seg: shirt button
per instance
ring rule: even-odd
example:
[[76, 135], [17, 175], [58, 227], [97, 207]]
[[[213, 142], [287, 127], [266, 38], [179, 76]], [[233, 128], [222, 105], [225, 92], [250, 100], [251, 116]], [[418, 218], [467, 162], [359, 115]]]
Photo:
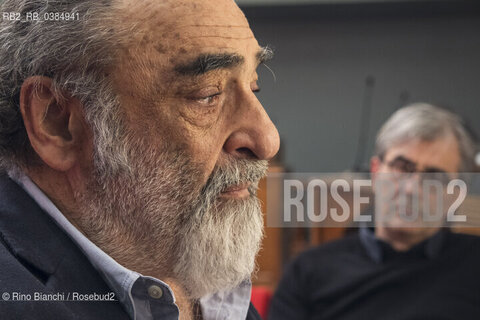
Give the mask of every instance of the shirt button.
[[153, 285], [148, 288], [148, 294], [149, 294], [151, 298], [158, 299], [159, 299], [163, 296], [163, 292], [161, 288], [159, 286]]

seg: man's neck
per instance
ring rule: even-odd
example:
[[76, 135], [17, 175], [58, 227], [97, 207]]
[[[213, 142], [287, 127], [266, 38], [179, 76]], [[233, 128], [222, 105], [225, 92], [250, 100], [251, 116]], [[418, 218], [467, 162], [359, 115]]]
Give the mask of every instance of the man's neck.
[[77, 206], [75, 199], [72, 183], [79, 185], [83, 185], [78, 181], [81, 180], [79, 173], [80, 169], [73, 169], [68, 173], [57, 171], [44, 166], [39, 167], [22, 169], [27, 176], [33, 181], [69, 221], [72, 224], [83, 233], [79, 226], [75, 224], [76, 215], [80, 214], [81, 210]]
[[400, 251], [402, 252], [410, 250], [411, 248], [434, 235], [439, 229], [437, 228], [417, 228], [413, 229], [405, 228], [388, 228], [381, 226], [377, 225], [375, 228], [375, 236], [391, 245], [396, 251]]
[[176, 302], [180, 313], [179, 320], [201, 320], [202, 318], [201, 310], [200, 305], [198, 300], [194, 300], [188, 299], [186, 292], [182, 286], [178, 284], [176, 280], [170, 278], [163, 280], [167, 283], [174, 293]]

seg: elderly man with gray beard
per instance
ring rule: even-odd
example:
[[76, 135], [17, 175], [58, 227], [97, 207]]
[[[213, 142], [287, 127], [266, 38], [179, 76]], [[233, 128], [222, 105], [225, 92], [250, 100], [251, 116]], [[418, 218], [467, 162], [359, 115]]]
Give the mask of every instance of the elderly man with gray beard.
[[3, 319], [260, 319], [250, 303], [250, 278], [262, 235], [263, 221], [256, 193], [259, 180], [266, 174], [267, 162], [279, 149], [278, 132], [255, 95], [258, 89], [256, 68], [272, 56], [270, 49], [259, 46], [243, 14], [232, 0], [193, 0], [135, 1], [127, 0], [83, 1], [4, 0], [0, 12], [9, 13], [0, 23], [0, 256], [2, 299], [0, 313]]

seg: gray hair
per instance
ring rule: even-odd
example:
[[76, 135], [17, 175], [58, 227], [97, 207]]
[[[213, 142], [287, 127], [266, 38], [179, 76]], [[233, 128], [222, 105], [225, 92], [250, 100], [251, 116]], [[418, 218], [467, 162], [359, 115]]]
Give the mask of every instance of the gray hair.
[[30, 144], [19, 108], [19, 95], [23, 82], [30, 76], [45, 76], [52, 79], [54, 94], [61, 99], [65, 93], [80, 100], [83, 106], [86, 119], [93, 130], [95, 150], [94, 158], [96, 169], [101, 171], [108, 161], [110, 167], [125, 162], [118, 155], [115, 144], [123, 135], [123, 128], [118, 106], [118, 98], [114, 93], [109, 77], [109, 73], [120, 38], [118, 30], [113, 30], [111, 16], [111, 0], [5, 0], [0, 6], [0, 12], [17, 12], [24, 19], [27, 12], [38, 12], [40, 17], [49, 12], [61, 12], [78, 13], [79, 19], [65, 21], [0, 21], [0, 98], [0, 169], [37, 164], [39, 159]]
[[468, 172], [472, 170], [474, 166], [474, 160], [477, 147], [473, 139], [466, 129], [461, 118], [457, 115], [451, 112], [433, 105], [425, 103], [415, 103], [397, 110], [380, 129], [377, 135], [375, 149], [376, 155], [382, 156], [392, 147], [410, 140], [417, 139], [424, 141], [431, 141], [449, 134], [453, 134], [457, 140], [461, 159], [460, 171]]

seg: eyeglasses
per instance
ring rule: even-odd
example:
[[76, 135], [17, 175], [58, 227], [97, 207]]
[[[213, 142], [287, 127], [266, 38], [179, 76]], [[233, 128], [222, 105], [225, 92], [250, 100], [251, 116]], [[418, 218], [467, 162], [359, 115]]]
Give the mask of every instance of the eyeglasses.
[[[418, 168], [418, 164], [402, 156], [398, 156], [392, 160], [388, 162], [383, 162], [388, 166], [395, 178], [404, 179], [409, 179], [417, 173], [420, 181], [430, 180], [434, 180], [439, 181], [442, 185], [447, 186], [449, 182], [453, 179], [448, 173], [441, 169], [433, 167], [428, 167], [421, 171]], [[383, 163], [382, 156], [380, 158]]]

